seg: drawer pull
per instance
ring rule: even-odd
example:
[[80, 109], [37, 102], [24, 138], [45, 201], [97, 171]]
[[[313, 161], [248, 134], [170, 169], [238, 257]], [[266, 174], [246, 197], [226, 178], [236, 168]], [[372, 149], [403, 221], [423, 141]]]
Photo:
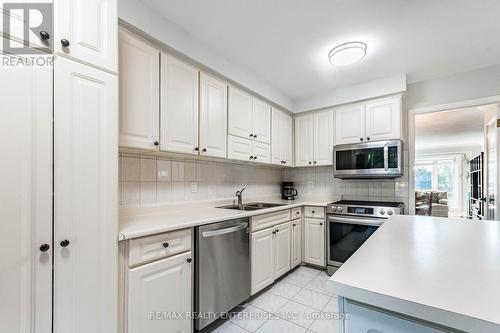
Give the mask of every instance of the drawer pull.
[[313, 211], [311, 211], [312, 214], [316, 214], [315, 213], [314, 209]]
[[169, 243], [167, 242], [165, 242], [161, 245], [165, 248], [167, 248], [169, 245]]
[[189, 263], [193, 262], [192, 261], [192, 258], [188, 258], [185, 260]]

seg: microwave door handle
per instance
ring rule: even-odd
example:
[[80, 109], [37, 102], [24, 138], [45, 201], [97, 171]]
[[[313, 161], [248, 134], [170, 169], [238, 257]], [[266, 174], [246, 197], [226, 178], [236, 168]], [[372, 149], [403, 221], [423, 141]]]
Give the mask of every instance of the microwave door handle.
[[384, 146], [384, 165], [385, 171], [388, 171], [389, 167], [389, 162], [388, 158], [389, 160], [388, 153], [388, 146]]
[[298, 195], [298, 193], [297, 189], [293, 189], [294, 193], [293, 195], [296, 196]]

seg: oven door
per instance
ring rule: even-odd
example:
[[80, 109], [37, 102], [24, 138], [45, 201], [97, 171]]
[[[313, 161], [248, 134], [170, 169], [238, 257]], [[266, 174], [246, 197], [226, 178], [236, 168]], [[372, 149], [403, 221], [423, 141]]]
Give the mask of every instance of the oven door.
[[337, 215], [328, 215], [327, 220], [327, 244], [328, 264], [329, 266], [340, 267], [354, 252], [358, 250], [361, 246], [378, 228], [386, 219], [347, 216]]

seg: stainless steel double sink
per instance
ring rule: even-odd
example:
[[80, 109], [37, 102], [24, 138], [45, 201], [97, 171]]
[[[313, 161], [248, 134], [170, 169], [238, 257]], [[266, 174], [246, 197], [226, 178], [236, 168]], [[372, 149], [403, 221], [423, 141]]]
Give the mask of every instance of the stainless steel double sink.
[[287, 204], [274, 203], [254, 202], [250, 202], [252, 203], [247, 203], [239, 205], [238, 204], [232, 205], [228, 205], [216, 207], [217, 208], [229, 209], [245, 211], [253, 211], [268, 208], [270, 208], [284, 206]]

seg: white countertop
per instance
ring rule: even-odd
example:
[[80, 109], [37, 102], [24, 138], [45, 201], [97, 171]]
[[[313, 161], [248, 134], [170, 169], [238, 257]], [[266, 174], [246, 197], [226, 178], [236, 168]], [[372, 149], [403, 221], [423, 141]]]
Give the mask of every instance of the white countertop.
[[500, 332], [500, 222], [488, 221], [476, 221], [414, 216], [395, 216], [380, 227], [363, 245], [331, 278], [337, 295], [454, 328], [471, 332]]
[[[214, 208], [222, 204], [215, 204], [211, 206], [206, 206], [194, 204], [191, 208], [175, 209], [171, 206], [160, 207], [162, 206], [148, 207], [125, 208], [120, 211], [120, 223], [118, 239], [123, 240], [141, 237], [159, 233], [165, 232], [233, 219], [248, 217], [301, 206], [325, 206], [334, 200], [302, 200], [298, 199], [289, 201], [277, 199], [268, 199], [261, 202], [286, 204], [282, 206], [252, 211], [241, 211], [229, 209]], [[248, 200], [243, 203], [259, 201], [261, 200]]]

